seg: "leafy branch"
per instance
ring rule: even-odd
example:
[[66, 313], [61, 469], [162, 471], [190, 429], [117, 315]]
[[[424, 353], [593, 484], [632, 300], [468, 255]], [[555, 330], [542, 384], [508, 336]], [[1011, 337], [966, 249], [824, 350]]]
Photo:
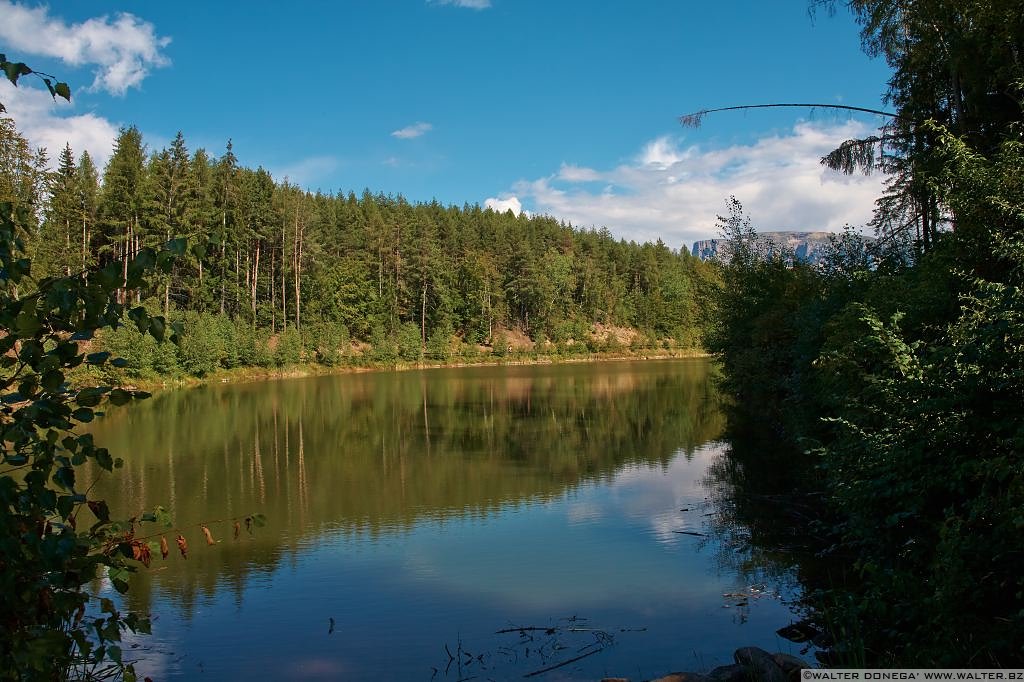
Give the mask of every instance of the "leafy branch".
[[[0, 53], [0, 68], [12, 84], [17, 87], [18, 81], [22, 76], [33, 75], [40, 79], [55, 100], [58, 95], [70, 103], [71, 97], [71, 91], [69, 85], [65, 82], [59, 81], [56, 77], [46, 73], [34, 70], [22, 62], [10, 62], [5, 54]], [[0, 102], [0, 113], [6, 113], [6, 108]]]

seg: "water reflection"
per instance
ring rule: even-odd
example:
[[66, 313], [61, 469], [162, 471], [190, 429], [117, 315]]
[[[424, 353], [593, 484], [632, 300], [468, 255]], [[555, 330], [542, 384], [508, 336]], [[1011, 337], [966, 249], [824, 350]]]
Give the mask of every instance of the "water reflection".
[[[728, 657], [735, 644], [776, 643], [771, 633], [785, 617], [766, 606], [762, 615], [770, 624], [737, 638], [734, 614], [723, 608], [721, 594], [744, 580], [719, 571], [699, 539], [676, 531], [701, 528], [706, 508], [705, 471], [722, 450], [714, 441], [724, 427], [708, 365], [703, 360], [447, 370], [338, 376], [172, 392], [109, 416], [95, 427], [96, 439], [128, 461], [121, 473], [101, 483], [112, 509], [138, 509], [164, 503], [181, 526], [262, 512], [269, 526], [232, 541], [230, 522], [210, 523], [219, 544], [202, 548], [198, 528], [189, 539], [195, 548], [187, 560], [167, 561], [136, 579], [128, 597], [130, 606], [159, 616], [147, 663], [166, 677], [216, 671], [224, 679], [338, 677], [391, 679], [400, 674], [423, 675], [445, 641], [476, 637], [477, 650], [495, 650], [485, 635], [506, 622], [538, 621], [581, 613], [619, 626], [643, 624], [644, 634], [558, 674], [592, 677], [595, 670], [635, 675], [640, 657], [651, 675], [681, 666], [680, 645], [709, 660]], [[269, 631], [288, 660], [259, 644]], [[338, 631], [327, 634], [330, 617]]]

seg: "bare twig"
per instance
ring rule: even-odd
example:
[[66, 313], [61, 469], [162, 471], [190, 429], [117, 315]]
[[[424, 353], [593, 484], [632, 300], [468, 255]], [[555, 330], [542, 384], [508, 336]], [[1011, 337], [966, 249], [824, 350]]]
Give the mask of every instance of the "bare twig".
[[495, 634], [502, 634], [516, 632], [543, 631], [547, 634], [554, 634], [557, 628], [553, 627], [523, 626], [525, 627], [515, 627], [503, 629], [496, 631]]
[[525, 674], [524, 678], [533, 677], [570, 664], [597, 653], [605, 649], [601, 648], [566, 660], [557, 664]]

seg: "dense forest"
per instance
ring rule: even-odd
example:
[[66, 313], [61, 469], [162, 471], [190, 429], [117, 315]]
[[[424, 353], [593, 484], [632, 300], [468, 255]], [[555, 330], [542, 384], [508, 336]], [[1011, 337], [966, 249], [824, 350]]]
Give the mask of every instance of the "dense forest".
[[121, 129], [108, 164], [101, 172], [86, 151], [78, 156], [66, 145], [50, 172], [46, 149], [33, 151], [10, 119], [0, 120], [0, 198], [33, 208], [25, 237], [35, 277], [64, 276], [113, 263], [127, 264], [142, 248], [184, 237], [191, 247], [170, 271], [143, 290], [119, 289], [120, 302], [140, 305], [182, 324], [181, 344], [164, 348], [147, 340], [130, 324], [102, 338], [105, 347], [130, 361], [128, 377], [182, 373], [202, 376], [222, 367], [282, 365], [304, 361], [324, 364], [434, 360], [527, 348], [565, 353], [657, 344], [697, 348], [711, 317], [706, 301], [717, 271], [680, 249], [615, 240], [608, 231], [581, 230], [549, 217], [503, 214], [469, 205], [411, 204], [402, 197], [370, 193], [311, 193], [266, 172], [241, 166], [229, 143], [218, 159], [200, 149], [190, 153], [180, 132], [169, 148], [149, 152], [137, 128]]
[[[1024, 17], [1018, 3], [944, 2], [900, 3], [868, 0], [847, 3], [861, 24], [865, 50], [886, 59], [894, 72], [885, 98], [894, 111], [876, 135], [846, 142], [822, 161], [845, 172], [886, 171], [888, 184], [874, 215], [878, 241], [867, 250], [854, 233], [836, 241], [822, 267], [809, 267], [759, 237], [738, 201], [722, 222], [733, 256], [723, 275], [719, 325], [709, 345], [722, 354], [728, 389], [737, 398], [731, 421], [734, 464], [729, 474], [737, 485], [740, 516], [769, 547], [780, 535], [764, 518], [765, 505], [752, 504], [770, 478], [774, 493], [789, 492], [787, 505], [773, 504], [790, 525], [798, 518], [796, 543], [808, 544], [831, 565], [826, 575], [804, 564], [805, 576], [817, 572], [808, 597], [834, 647], [822, 661], [864, 666], [1003, 667], [1024, 663], [1024, 515], [1024, 143]], [[754, 448], [744, 444], [739, 434], [753, 434]]]

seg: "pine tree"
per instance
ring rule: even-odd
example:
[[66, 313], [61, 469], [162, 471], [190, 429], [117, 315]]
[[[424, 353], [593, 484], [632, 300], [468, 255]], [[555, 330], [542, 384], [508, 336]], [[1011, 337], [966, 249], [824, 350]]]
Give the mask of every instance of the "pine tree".
[[66, 144], [59, 157], [57, 171], [53, 173], [50, 188], [50, 196], [44, 222], [41, 228], [41, 238], [36, 251], [36, 270], [52, 276], [68, 276], [81, 265], [81, 242], [77, 239], [78, 194], [78, 173], [70, 144]]
[[[133, 126], [121, 129], [115, 143], [114, 151], [104, 171], [101, 198], [99, 209], [101, 234], [97, 240], [100, 266], [119, 261], [122, 265], [123, 279], [127, 280], [127, 265], [141, 247], [143, 230], [142, 219], [144, 212], [145, 153], [141, 133]], [[128, 293], [122, 288], [118, 295], [119, 302], [124, 302]]]
[[233, 315], [238, 313], [235, 308], [228, 309], [227, 302], [228, 298], [229, 272], [232, 263], [231, 254], [237, 253], [238, 247], [236, 224], [241, 202], [241, 192], [239, 184], [239, 171], [231, 140], [228, 140], [225, 152], [215, 166], [212, 179], [212, 193], [215, 218], [218, 228], [213, 244], [215, 257], [215, 269], [218, 280], [219, 310], [222, 315], [229, 312]]
[[83, 150], [76, 172], [75, 182], [76, 192], [76, 226], [80, 239], [80, 268], [84, 270], [97, 262], [92, 250], [92, 236], [96, 228], [99, 206], [100, 189], [98, 172], [88, 152]]
[[193, 246], [193, 250], [181, 264], [187, 270], [183, 276], [188, 302], [191, 308], [204, 312], [212, 310], [215, 293], [209, 289], [209, 278], [203, 264], [211, 245], [211, 233], [216, 222], [216, 208], [214, 204], [214, 184], [213, 167], [205, 150], [199, 149], [194, 153], [189, 165], [185, 186], [185, 208], [182, 228], [177, 235], [186, 237]]

